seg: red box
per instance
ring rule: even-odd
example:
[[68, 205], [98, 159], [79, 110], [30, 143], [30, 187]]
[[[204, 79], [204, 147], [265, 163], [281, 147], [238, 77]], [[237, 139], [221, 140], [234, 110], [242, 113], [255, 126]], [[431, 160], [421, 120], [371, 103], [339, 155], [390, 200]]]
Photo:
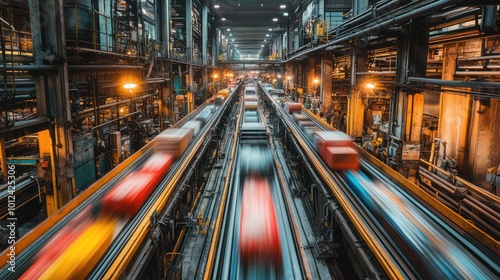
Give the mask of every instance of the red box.
[[302, 110], [302, 106], [301, 103], [287, 102], [289, 103], [285, 103], [285, 111], [290, 114], [292, 114], [294, 112], [299, 112], [299, 114]]
[[137, 172], [128, 176], [104, 196], [102, 200], [102, 208], [105, 213], [128, 217], [132, 217], [137, 213], [156, 186], [155, 183], [157, 180], [155, 174], [146, 172]]
[[323, 158], [329, 167], [336, 170], [346, 170], [350, 169], [355, 170], [359, 169], [359, 164], [358, 155], [357, 151], [353, 148], [349, 147], [328, 147], [325, 154]]
[[322, 154], [326, 153], [326, 147], [353, 147], [354, 144], [351, 138], [346, 134], [342, 132], [336, 131], [316, 131], [317, 139], [317, 143], [318, 153]]

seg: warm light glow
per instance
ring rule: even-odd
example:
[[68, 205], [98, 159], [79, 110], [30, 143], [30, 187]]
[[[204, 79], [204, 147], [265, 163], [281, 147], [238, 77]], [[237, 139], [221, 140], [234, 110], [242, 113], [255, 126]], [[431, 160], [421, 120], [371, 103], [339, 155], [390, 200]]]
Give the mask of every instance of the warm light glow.
[[287, 76], [287, 79], [290, 80], [291, 80], [291, 76]]
[[366, 86], [368, 89], [372, 89], [375, 88], [375, 85], [371, 83], [367, 83]]
[[127, 83], [123, 85], [123, 88], [127, 89], [131, 89], [129, 90], [136, 88], [137, 86], [137, 84], [135, 83]]
[[318, 79], [315, 79], [314, 78], [313, 83], [318, 84], [319, 82], [319, 80]]
[[277, 78], [281, 78], [282, 77], [279, 73], [277, 76]]
[[215, 79], [219, 77], [217, 76], [219, 75], [215, 74], [213, 76]]

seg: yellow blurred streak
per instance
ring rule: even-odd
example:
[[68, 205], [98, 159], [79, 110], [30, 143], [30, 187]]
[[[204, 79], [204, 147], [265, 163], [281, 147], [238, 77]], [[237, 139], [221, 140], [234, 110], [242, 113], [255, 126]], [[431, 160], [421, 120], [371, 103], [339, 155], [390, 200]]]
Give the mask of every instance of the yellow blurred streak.
[[61, 280], [66, 279], [70, 280], [77, 279], [85, 279], [109, 247], [113, 239], [115, 230], [118, 223], [118, 219], [104, 218], [99, 218], [85, 229], [82, 233], [64, 252], [38, 279], [51, 280], [56, 279]]

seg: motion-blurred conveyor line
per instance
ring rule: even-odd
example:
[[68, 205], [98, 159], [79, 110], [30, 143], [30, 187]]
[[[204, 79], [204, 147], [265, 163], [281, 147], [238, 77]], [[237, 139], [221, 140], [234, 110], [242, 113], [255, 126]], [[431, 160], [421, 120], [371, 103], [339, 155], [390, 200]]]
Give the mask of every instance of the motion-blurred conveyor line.
[[184, 279], [199, 279], [203, 278], [207, 264], [208, 257], [211, 252], [211, 245], [214, 234], [218, 232], [218, 228], [213, 226], [216, 222], [220, 212], [219, 207], [222, 199], [222, 195], [227, 188], [227, 177], [230, 176], [230, 170], [233, 163], [232, 158], [232, 152], [234, 144], [234, 138], [235, 130], [237, 126], [235, 121], [238, 114], [239, 107], [234, 105], [229, 116], [230, 120], [224, 127], [225, 131], [221, 140], [220, 149], [213, 152], [214, 167], [208, 175], [202, 191], [197, 196], [190, 212], [193, 213], [193, 218], [197, 219], [198, 228], [193, 228], [186, 235], [180, 254], [182, 257], [182, 275]]
[[[200, 160], [199, 154], [199, 150], [207, 148], [212, 140], [212, 136], [213, 132], [211, 128], [219, 125], [223, 113], [230, 99], [235, 97], [233, 93], [228, 99], [216, 112], [212, 118], [189, 146], [179, 160], [173, 164], [167, 175], [153, 193], [139, 213], [129, 222], [116, 238], [113, 244], [89, 276], [92, 279], [115, 279], [121, 277], [124, 272], [140, 251], [145, 242], [147, 242], [150, 231], [151, 218], [157, 219], [165, 211], [171, 198], [176, 193], [178, 187], [182, 187], [182, 183], [185, 177], [194, 174], [193, 161]], [[199, 112], [202, 108], [198, 108], [195, 112]]]
[[[37, 253], [52, 237], [83, 210], [96, 203], [110, 190], [126, 176], [138, 169], [140, 165], [150, 157], [154, 151], [154, 141], [152, 141], [121, 163], [52, 215], [16, 242], [16, 274], [4, 269], [0, 270], [0, 279], [16, 279], [26, 270]], [[206, 139], [210, 139], [211, 131], [210, 127], [215, 124], [222, 110], [220, 108], [210, 122], [188, 148], [189, 152], [185, 152], [183, 156], [173, 165], [168, 174], [142, 209], [127, 225], [116, 238], [119, 242], [115, 241], [98, 266], [99, 270], [94, 272], [89, 278], [103, 278], [108, 266], [114, 270], [107, 275], [118, 277], [123, 271], [125, 266], [129, 263], [135, 252], [147, 233], [149, 218], [153, 213], [163, 208], [173, 190], [173, 186], [189, 168], [186, 168]], [[6, 249], [0, 256], [1, 263], [6, 264], [9, 259]], [[111, 266], [110, 262], [118, 257], [122, 257]], [[181, 120], [174, 128], [186, 121]], [[143, 230], [135, 232], [140, 225]], [[191, 119], [195, 113], [186, 117]], [[156, 201], [161, 194], [161, 201]], [[160, 189], [165, 191], [160, 194]], [[184, 172], [176, 172], [181, 169]], [[123, 247], [128, 249], [122, 251]], [[162, 188], [168, 185], [168, 188]]]
[[[379, 226], [377, 221], [372, 222], [373, 215], [359, 209], [365, 209], [350, 190], [351, 186], [347, 184], [343, 175], [339, 172], [333, 171], [327, 168], [305, 136], [292, 119], [290, 115], [286, 114], [276, 101], [267, 94], [268, 99], [279, 112], [278, 114], [291, 129], [298, 145], [303, 149], [305, 154], [322, 179], [329, 187], [343, 210], [386, 273], [391, 278], [414, 278], [412, 270], [419, 269], [412, 267], [411, 261], [407, 260], [402, 250], [389, 244], [391, 237], [384, 238], [381, 234], [384, 230], [376, 228]], [[449, 209], [440, 209], [441, 213], [436, 213], [435, 209], [427, 209], [408, 192], [412, 191], [417, 194], [420, 201], [424, 201], [429, 205], [436, 207], [436, 202], [428, 195], [418, 188], [414, 188], [411, 182], [358, 147], [361, 158], [360, 163], [364, 172], [386, 184], [395, 186], [399, 189], [403, 196], [407, 197], [413, 204], [413, 209], [420, 209], [435, 221], [441, 227], [440, 232], [448, 235], [447, 239], [456, 243], [460, 240], [462, 248], [466, 248], [472, 253], [477, 253], [475, 261], [480, 262], [490, 269], [489, 274], [494, 275], [499, 272], [499, 243], [485, 236], [482, 232]], [[314, 115], [306, 113], [310, 117], [321, 123], [320, 119]], [[484, 244], [480, 244], [474, 238], [479, 240]], [[303, 108], [303, 113], [308, 111]], [[463, 228], [468, 234], [464, 233]]]
[[[234, 163], [231, 168], [231, 173], [227, 175], [225, 188], [217, 222], [215, 226], [216, 232], [212, 241], [212, 248], [205, 272], [204, 279], [238, 279], [243, 277], [241, 268], [238, 261], [240, 257], [238, 253], [238, 239], [240, 211], [241, 187], [242, 186], [239, 169], [240, 148], [248, 143], [247, 139], [243, 144], [239, 141], [245, 137], [235, 137], [231, 157]], [[272, 177], [271, 182], [273, 195], [278, 203], [275, 204], [278, 218], [279, 220], [282, 249], [284, 253], [283, 258], [283, 262], [285, 279], [291, 278], [296, 279], [304, 278], [306, 269], [300, 258], [295, 240], [289, 222], [288, 213], [284, 205], [285, 203], [282, 196], [279, 182], [277, 177]], [[242, 102], [238, 119], [238, 128], [242, 126], [244, 111]], [[234, 134], [239, 135], [246, 132], [239, 130]], [[270, 134], [267, 128], [264, 133]], [[250, 273], [259, 273], [257, 270]], [[258, 277], [256, 274], [251, 277]], [[272, 277], [267, 274], [266, 277]]]
[[[5, 269], [0, 269], [0, 279], [16, 279], [21, 275], [23, 271], [27, 270], [31, 260], [46, 243], [71, 220], [77, 216], [82, 211], [97, 201], [108, 191], [129, 173], [137, 169], [144, 160], [151, 155], [150, 146], [148, 145], [143, 148], [132, 155], [121, 164], [113, 169], [60, 209], [41, 223], [28, 233], [15, 242], [16, 253], [16, 273], [12, 273]], [[5, 264], [8, 260], [7, 251], [4, 251], [0, 257], [1, 264]]]

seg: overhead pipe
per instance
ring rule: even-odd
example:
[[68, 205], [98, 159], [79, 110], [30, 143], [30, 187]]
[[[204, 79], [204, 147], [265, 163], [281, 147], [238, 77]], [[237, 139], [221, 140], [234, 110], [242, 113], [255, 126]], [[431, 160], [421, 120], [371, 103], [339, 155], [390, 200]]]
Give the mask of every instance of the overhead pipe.
[[475, 19], [475, 15], [479, 12], [480, 8], [472, 8], [463, 12], [447, 17], [443, 20], [431, 23], [430, 26], [431, 29], [440, 29], [463, 22], [465, 18], [465, 20], [473, 20]]
[[143, 113], [139, 111], [134, 111], [136, 112], [133, 112], [115, 119], [109, 121], [95, 126], [91, 128], [91, 134], [94, 138], [94, 134], [96, 130], [102, 127], [107, 127], [121, 120], [126, 119], [137, 114]]
[[355, 17], [339, 26], [339, 30], [345, 30], [354, 27], [367, 21], [376, 18], [382, 12], [387, 12], [395, 9], [400, 7], [403, 2], [409, 2], [406, 0], [389, 0], [374, 4], [371, 9], [364, 12], [359, 15], [356, 15]]
[[456, 68], [460, 70], [474, 70], [491, 69], [500, 69], [500, 65], [493, 65], [481, 66], [477, 65], [479, 66], [457, 66]]
[[[436, 181], [441, 179], [436, 175], [423, 168], [420, 168], [421, 175], [426, 178], [430, 180], [435, 184], [447, 190], [448, 192], [453, 193], [454, 186], [450, 187], [448, 183], [442, 180], [440, 181], [442, 182]], [[495, 235], [495, 238], [500, 235], [500, 232], [489, 224], [488, 222], [482, 219], [475, 214], [471, 211], [466, 208], [460, 211], [469, 217], [475, 217], [476, 221], [475, 222], [479, 224], [483, 227], [488, 230]], [[492, 221], [496, 221], [498, 224], [498, 220], [489, 213], [486, 210], [475, 205], [469, 200], [469, 195], [466, 199], [465, 197], [462, 201], [467, 204], [476, 211], [482, 214]], [[459, 202], [454, 200], [442, 197], [443, 200], [447, 200], [452, 203], [455, 208], [459, 209]]]
[[459, 41], [471, 40], [474, 39], [483, 38], [483, 36], [477, 32], [477, 27], [472, 26], [470, 27], [466, 27], [450, 31], [443, 32], [432, 34], [431, 33], [429, 39], [431, 44], [442, 44], [451, 43]]
[[57, 69], [58, 65], [9, 65], [1, 64], [0, 67], [1, 68], [5, 69], [7, 71], [48, 71]]
[[471, 95], [480, 97], [491, 98], [499, 98], [500, 96], [500, 94], [496, 93], [486, 92], [482, 92], [466, 90], [455, 90], [448, 88], [446, 89], [439, 89], [439, 91], [447, 93], [452, 93], [466, 95]]
[[371, 33], [372, 32], [380, 32], [381, 27], [387, 27], [391, 25], [402, 23], [410, 20], [415, 17], [423, 16], [434, 11], [439, 10], [447, 6], [460, 2], [459, 0], [441, 0], [436, 2], [430, 1], [426, 1], [429, 3], [423, 4], [418, 8], [394, 17], [388, 19], [383, 22], [375, 24], [365, 29], [354, 32], [340, 38], [335, 39], [327, 43], [305, 51], [297, 54], [282, 62], [287, 63], [301, 56], [307, 55], [311, 53], [319, 51], [330, 46], [344, 43], [349, 40], [361, 37]]
[[483, 60], [496, 59], [500, 59], [500, 55], [485, 55], [487, 56], [470, 57], [458, 58], [458, 61], [478, 61]]
[[[128, 99], [108, 104], [101, 105], [97, 108], [100, 110], [104, 110], [118, 106], [131, 103], [132, 99]], [[88, 108], [90, 109], [85, 109], [79, 112], [77, 116], [75, 117], [77, 121], [78, 120], [84, 119], [89, 116], [95, 115], [94, 110], [96, 108]], [[149, 94], [149, 95], [134, 97], [133, 100], [140, 100], [158, 95], [156, 94]]]
[[[496, 236], [500, 236], [500, 232], [499, 232], [488, 223], [484, 221], [481, 220], [476, 214], [471, 211], [467, 209], [461, 209], [461, 212], [466, 216], [472, 219], [472, 218], [478, 221], [478, 224], [481, 224], [484, 228], [489, 230], [492, 234], [490, 234], [496, 238], [498, 237]], [[447, 207], [451, 209], [456, 208], [458, 209], [458, 202], [451, 198], [447, 196], [439, 196], [435, 199], [437, 199]], [[421, 184], [429, 189], [426, 190], [429, 195], [434, 195], [435, 192], [438, 191], [435, 187], [428, 184], [424, 182]], [[427, 178], [424, 174], [422, 176]]]
[[69, 65], [67, 66], [69, 71], [94, 71], [113, 70], [141, 70], [145, 69], [141, 66], [123, 65]]
[[455, 71], [455, 75], [460, 76], [496, 76], [500, 75], [500, 73], [497, 71]]
[[[464, 185], [473, 191], [478, 195], [495, 203], [500, 203], [500, 197], [497, 196], [463, 179], [459, 177], [455, 177], [456, 181], [457, 181]], [[452, 175], [451, 174], [444, 170], [425, 160], [421, 159], [419, 161], [431, 167], [435, 170], [440, 172], [448, 176]]]
[[430, 84], [435, 85], [455, 87], [459, 87], [482, 88], [487, 88], [496, 89], [500, 88], [500, 82], [478, 82], [460, 81], [442, 80], [438, 79], [434, 79], [414, 77], [408, 77], [407, 81], [412, 82]]
[[[482, 202], [476, 199], [470, 195], [468, 195], [463, 199], [472, 207], [479, 211], [490, 219], [500, 221], [500, 213], [493, 209], [488, 207]], [[452, 195], [457, 187], [450, 183], [441, 177], [422, 167], [420, 167], [419, 170], [424, 175], [433, 182], [446, 189]]]
[[395, 75], [396, 73], [396, 71], [373, 71], [369, 72], [356, 72], [356, 75]]
[[29, 86], [34, 86], [35, 84], [34, 80], [26, 79], [21, 80], [21, 81], [8, 79], [5, 81], [2, 79], [1, 81], [6, 83], [8, 85], [16, 85], [16, 87]]

